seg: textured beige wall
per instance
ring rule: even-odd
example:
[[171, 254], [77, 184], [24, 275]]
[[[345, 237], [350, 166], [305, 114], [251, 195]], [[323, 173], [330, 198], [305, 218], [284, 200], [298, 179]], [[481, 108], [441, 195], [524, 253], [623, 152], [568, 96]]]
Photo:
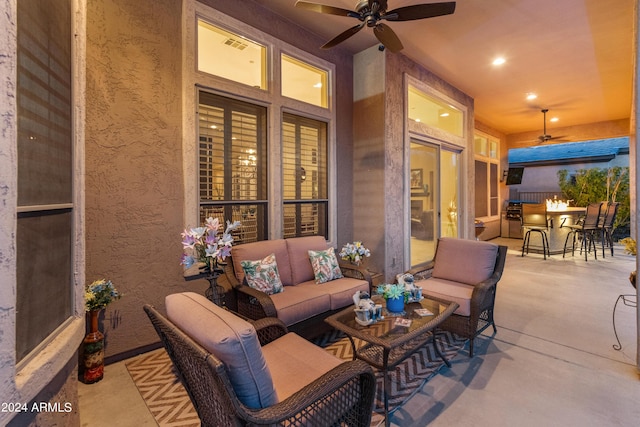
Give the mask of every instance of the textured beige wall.
[[87, 67], [86, 188], [86, 281], [104, 278], [111, 279], [124, 297], [107, 308], [102, 326], [106, 336], [106, 357], [156, 342], [158, 338], [141, 308], [145, 302], [163, 306], [165, 295], [194, 288], [182, 279], [180, 233], [183, 228], [182, 207], [183, 201], [181, 143], [181, 3], [173, 0], [113, 0], [108, 2], [90, 1], [88, 5]]
[[373, 47], [355, 55], [354, 60], [354, 69], [357, 76], [354, 80], [354, 110], [353, 131], [354, 135], [353, 180], [354, 193], [353, 197], [354, 221], [354, 240], [360, 240], [371, 252], [369, 266], [375, 271], [384, 271], [386, 262], [386, 211], [389, 207], [386, 201], [387, 195], [385, 181], [386, 172], [385, 103], [385, 81], [380, 70], [384, 70], [385, 55]]

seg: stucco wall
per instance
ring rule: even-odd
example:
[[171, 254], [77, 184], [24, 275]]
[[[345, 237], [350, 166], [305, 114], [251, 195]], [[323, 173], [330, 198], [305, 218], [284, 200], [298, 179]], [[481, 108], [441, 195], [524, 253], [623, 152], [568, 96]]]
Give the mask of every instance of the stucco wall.
[[124, 297], [107, 308], [103, 326], [106, 337], [106, 357], [156, 342], [158, 338], [142, 309], [144, 303], [163, 305], [165, 295], [191, 288], [182, 279], [180, 233], [183, 228], [182, 207], [183, 201], [181, 143], [181, 3], [173, 0], [113, 0], [108, 2], [92, 1], [88, 3], [87, 48], [86, 206], [86, 281], [110, 278]]

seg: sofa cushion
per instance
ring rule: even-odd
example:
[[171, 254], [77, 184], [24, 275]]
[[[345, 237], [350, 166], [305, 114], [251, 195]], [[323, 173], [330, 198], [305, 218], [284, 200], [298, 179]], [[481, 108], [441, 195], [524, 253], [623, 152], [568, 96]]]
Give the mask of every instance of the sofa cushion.
[[495, 266], [498, 250], [498, 245], [492, 243], [480, 241], [451, 238], [440, 238], [438, 242], [434, 263], [434, 267], [432, 277], [459, 282], [471, 285], [477, 284], [491, 277]]
[[244, 272], [248, 285], [253, 288], [262, 291], [269, 295], [281, 292], [283, 291], [283, 286], [278, 271], [276, 259], [275, 255], [273, 253], [260, 260], [253, 261], [245, 260], [241, 261], [242, 268]]
[[369, 283], [365, 280], [345, 277], [344, 278], [338, 279], [319, 285], [312, 281], [304, 282], [296, 287], [309, 287], [309, 289], [319, 289], [324, 293], [328, 294], [330, 298], [330, 309], [333, 310], [339, 309], [347, 306], [353, 304], [353, 295], [358, 291], [362, 291], [370, 293]]
[[184, 332], [224, 363], [228, 370], [230, 381], [240, 401], [250, 408], [264, 408], [277, 403], [278, 397], [276, 393], [271, 374], [262, 352], [255, 329], [251, 324], [230, 312], [217, 306], [203, 296], [192, 292], [168, 295], [165, 299], [167, 317]]
[[343, 276], [335, 254], [335, 250], [332, 246], [327, 249], [318, 251], [310, 250], [309, 249], [308, 254], [314, 273], [315, 283], [320, 284], [333, 280], [342, 278]]
[[241, 261], [246, 260], [255, 260], [262, 259], [272, 253], [275, 255], [281, 281], [284, 286], [289, 286], [296, 283], [292, 279], [289, 254], [287, 250], [287, 244], [284, 239], [278, 239], [274, 240], [268, 240], [232, 246], [231, 253], [235, 274], [237, 279], [242, 282], [244, 278], [244, 272], [241, 265]]
[[320, 250], [326, 250], [328, 246], [324, 236], [309, 236], [305, 237], [293, 238], [286, 239], [286, 243], [291, 267], [291, 279], [294, 285], [314, 279], [314, 274], [308, 254], [309, 250], [319, 251]]
[[331, 299], [329, 295], [321, 289], [322, 286], [317, 285], [313, 282], [309, 282], [314, 286], [296, 286], [288, 287], [284, 292], [270, 296], [276, 310], [278, 318], [288, 326], [290, 326], [298, 322], [305, 320], [329, 310], [331, 306]]
[[417, 281], [416, 286], [421, 286], [423, 295], [439, 298], [444, 300], [456, 302], [459, 306], [454, 313], [463, 316], [470, 316], [471, 297], [472, 297], [474, 286], [454, 281], [451, 281], [432, 277], [428, 279]]
[[293, 333], [288, 333], [282, 337], [264, 346], [263, 351], [264, 357], [271, 372], [276, 391], [281, 401], [287, 398], [315, 380], [321, 377], [344, 361], [332, 355], [328, 352]]

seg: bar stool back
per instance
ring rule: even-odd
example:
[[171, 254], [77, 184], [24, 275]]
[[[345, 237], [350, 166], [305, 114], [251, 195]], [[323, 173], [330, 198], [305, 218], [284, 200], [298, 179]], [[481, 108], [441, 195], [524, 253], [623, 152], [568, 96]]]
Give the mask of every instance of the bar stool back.
[[605, 255], [605, 246], [609, 247], [611, 252], [611, 256], [615, 255], [614, 254], [612, 234], [613, 228], [619, 205], [619, 202], [612, 202], [607, 205], [605, 213], [603, 222], [599, 226], [602, 244], [602, 248], [603, 258]]
[[522, 206], [522, 225], [523, 231], [526, 230], [524, 237], [522, 249], [522, 257], [525, 253], [529, 254], [529, 248], [530, 236], [532, 232], [539, 233], [542, 241], [543, 257], [546, 260], [547, 255], [550, 255], [549, 243], [547, 234], [548, 226], [548, 221], [546, 203], [534, 204], [524, 203]]
[[595, 260], [597, 257], [597, 251], [594, 236], [597, 231], [602, 207], [607, 202], [600, 202], [588, 204], [585, 216], [581, 223], [569, 226], [571, 229], [566, 238], [563, 251], [563, 257], [565, 255], [569, 238], [572, 237], [572, 256], [574, 256], [576, 239], [579, 236], [581, 240], [580, 252], [584, 249], [585, 253], [585, 261], [588, 260], [588, 252], [590, 252], [593, 246]]

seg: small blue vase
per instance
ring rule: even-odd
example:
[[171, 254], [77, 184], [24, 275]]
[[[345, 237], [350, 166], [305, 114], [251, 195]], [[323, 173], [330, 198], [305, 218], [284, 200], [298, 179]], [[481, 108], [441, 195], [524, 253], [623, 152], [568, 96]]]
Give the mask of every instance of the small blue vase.
[[404, 310], [404, 299], [401, 295], [401, 297], [392, 298], [388, 298], [387, 301], [387, 310], [392, 313], [402, 313]]

